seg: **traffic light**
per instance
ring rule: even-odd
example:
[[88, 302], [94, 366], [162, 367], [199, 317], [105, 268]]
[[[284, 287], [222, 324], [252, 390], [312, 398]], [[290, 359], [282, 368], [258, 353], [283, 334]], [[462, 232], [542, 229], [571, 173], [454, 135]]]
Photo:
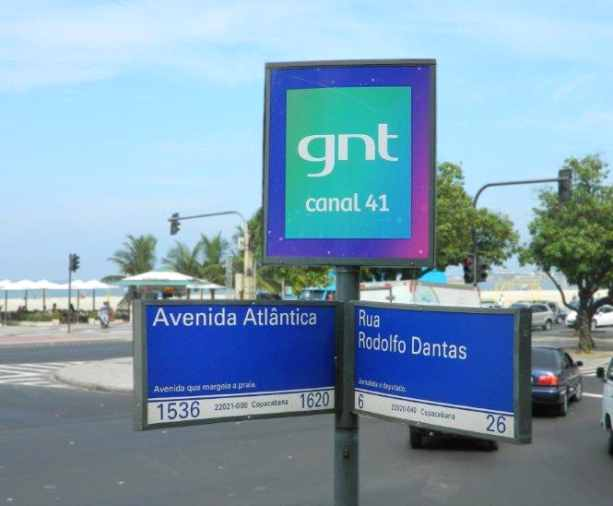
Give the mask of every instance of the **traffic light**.
[[566, 202], [570, 200], [572, 189], [572, 169], [561, 169], [558, 174], [559, 179], [558, 184], [558, 194], [560, 202]]
[[76, 254], [69, 254], [69, 269], [71, 272], [75, 272], [79, 269], [80, 265], [80, 257]]
[[472, 284], [474, 281], [474, 256], [469, 256], [464, 259], [463, 264], [464, 276], [464, 280], [466, 284]]
[[169, 218], [170, 224], [170, 233], [171, 235], [175, 235], [180, 231], [179, 213], [173, 213], [170, 219]]
[[490, 267], [487, 263], [486, 264], [484, 259], [482, 264], [480, 260], [480, 262], [478, 262], [477, 271], [477, 277], [479, 282], [483, 282], [487, 280], [488, 275], [488, 271]]

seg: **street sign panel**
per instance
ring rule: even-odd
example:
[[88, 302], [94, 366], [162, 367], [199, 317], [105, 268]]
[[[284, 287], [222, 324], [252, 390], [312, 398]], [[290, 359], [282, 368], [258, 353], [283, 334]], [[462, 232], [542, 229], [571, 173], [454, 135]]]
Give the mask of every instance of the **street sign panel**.
[[435, 147], [435, 60], [382, 60], [372, 61], [267, 64], [266, 71], [264, 174], [265, 262], [303, 264], [428, 266], [433, 262]]
[[340, 322], [336, 304], [295, 302], [261, 303], [231, 301], [202, 303], [186, 301], [139, 301], [135, 306], [135, 389], [137, 397], [137, 429], [252, 418], [330, 412], [334, 411], [335, 366], [335, 331]]
[[494, 310], [366, 303], [354, 303], [352, 311], [355, 346], [355, 411], [437, 430], [524, 443], [531, 441], [530, 333], [530, 316], [517, 310]]

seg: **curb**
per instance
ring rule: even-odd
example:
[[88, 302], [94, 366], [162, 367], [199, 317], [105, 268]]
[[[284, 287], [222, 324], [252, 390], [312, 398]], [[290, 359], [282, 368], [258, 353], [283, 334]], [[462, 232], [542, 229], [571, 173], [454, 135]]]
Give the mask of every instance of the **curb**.
[[101, 338], [99, 339], [95, 338], [93, 339], [88, 339], [79, 340], [43, 341], [35, 341], [27, 343], [19, 342], [20, 343], [15, 342], [3, 343], [1, 338], [0, 341], [0, 348], [19, 348], [51, 346], [70, 345], [79, 345], [83, 344], [85, 345], [99, 343], [114, 343], [121, 342], [132, 343], [132, 338], [111, 338], [105, 339]]
[[92, 391], [107, 392], [129, 394], [133, 392], [133, 387], [131, 386], [113, 385], [109, 386], [108, 383], [103, 383], [97, 380], [92, 380], [80, 378], [70, 372], [75, 370], [73, 369], [88, 367], [87, 365], [75, 365], [60, 370], [53, 373], [52, 378], [57, 381], [68, 385]]

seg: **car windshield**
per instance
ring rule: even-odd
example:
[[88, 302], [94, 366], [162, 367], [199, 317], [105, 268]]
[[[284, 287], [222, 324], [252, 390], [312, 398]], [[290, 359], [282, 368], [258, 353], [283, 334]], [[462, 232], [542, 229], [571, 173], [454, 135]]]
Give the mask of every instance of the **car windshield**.
[[299, 298], [302, 300], [313, 300], [317, 301], [324, 300], [324, 290], [322, 289], [309, 289], [305, 290], [301, 293]]
[[537, 348], [532, 350], [532, 369], [560, 369], [560, 360], [558, 351], [547, 349], [541, 349]]

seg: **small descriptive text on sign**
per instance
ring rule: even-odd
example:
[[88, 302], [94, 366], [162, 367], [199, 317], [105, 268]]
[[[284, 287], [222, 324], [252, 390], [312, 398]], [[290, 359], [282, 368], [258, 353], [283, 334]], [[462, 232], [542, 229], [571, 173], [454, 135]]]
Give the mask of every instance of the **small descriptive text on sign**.
[[143, 428], [190, 423], [203, 423], [233, 419], [325, 412], [332, 412], [334, 408], [335, 369], [334, 365], [337, 306], [333, 304], [285, 303], [274, 304], [256, 303], [143, 303], [138, 310], [141, 332], [135, 375], [140, 400], [136, 427]]
[[524, 442], [529, 439], [529, 378], [524, 364], [520, 364], [517, 313], [512, 311], [491, 312], [465, 309], [392, 307], [388, 305], [355, 305], [353, 314], [356, 358], [355, 377], [355, 408], [358, 412], [446, 431]]

